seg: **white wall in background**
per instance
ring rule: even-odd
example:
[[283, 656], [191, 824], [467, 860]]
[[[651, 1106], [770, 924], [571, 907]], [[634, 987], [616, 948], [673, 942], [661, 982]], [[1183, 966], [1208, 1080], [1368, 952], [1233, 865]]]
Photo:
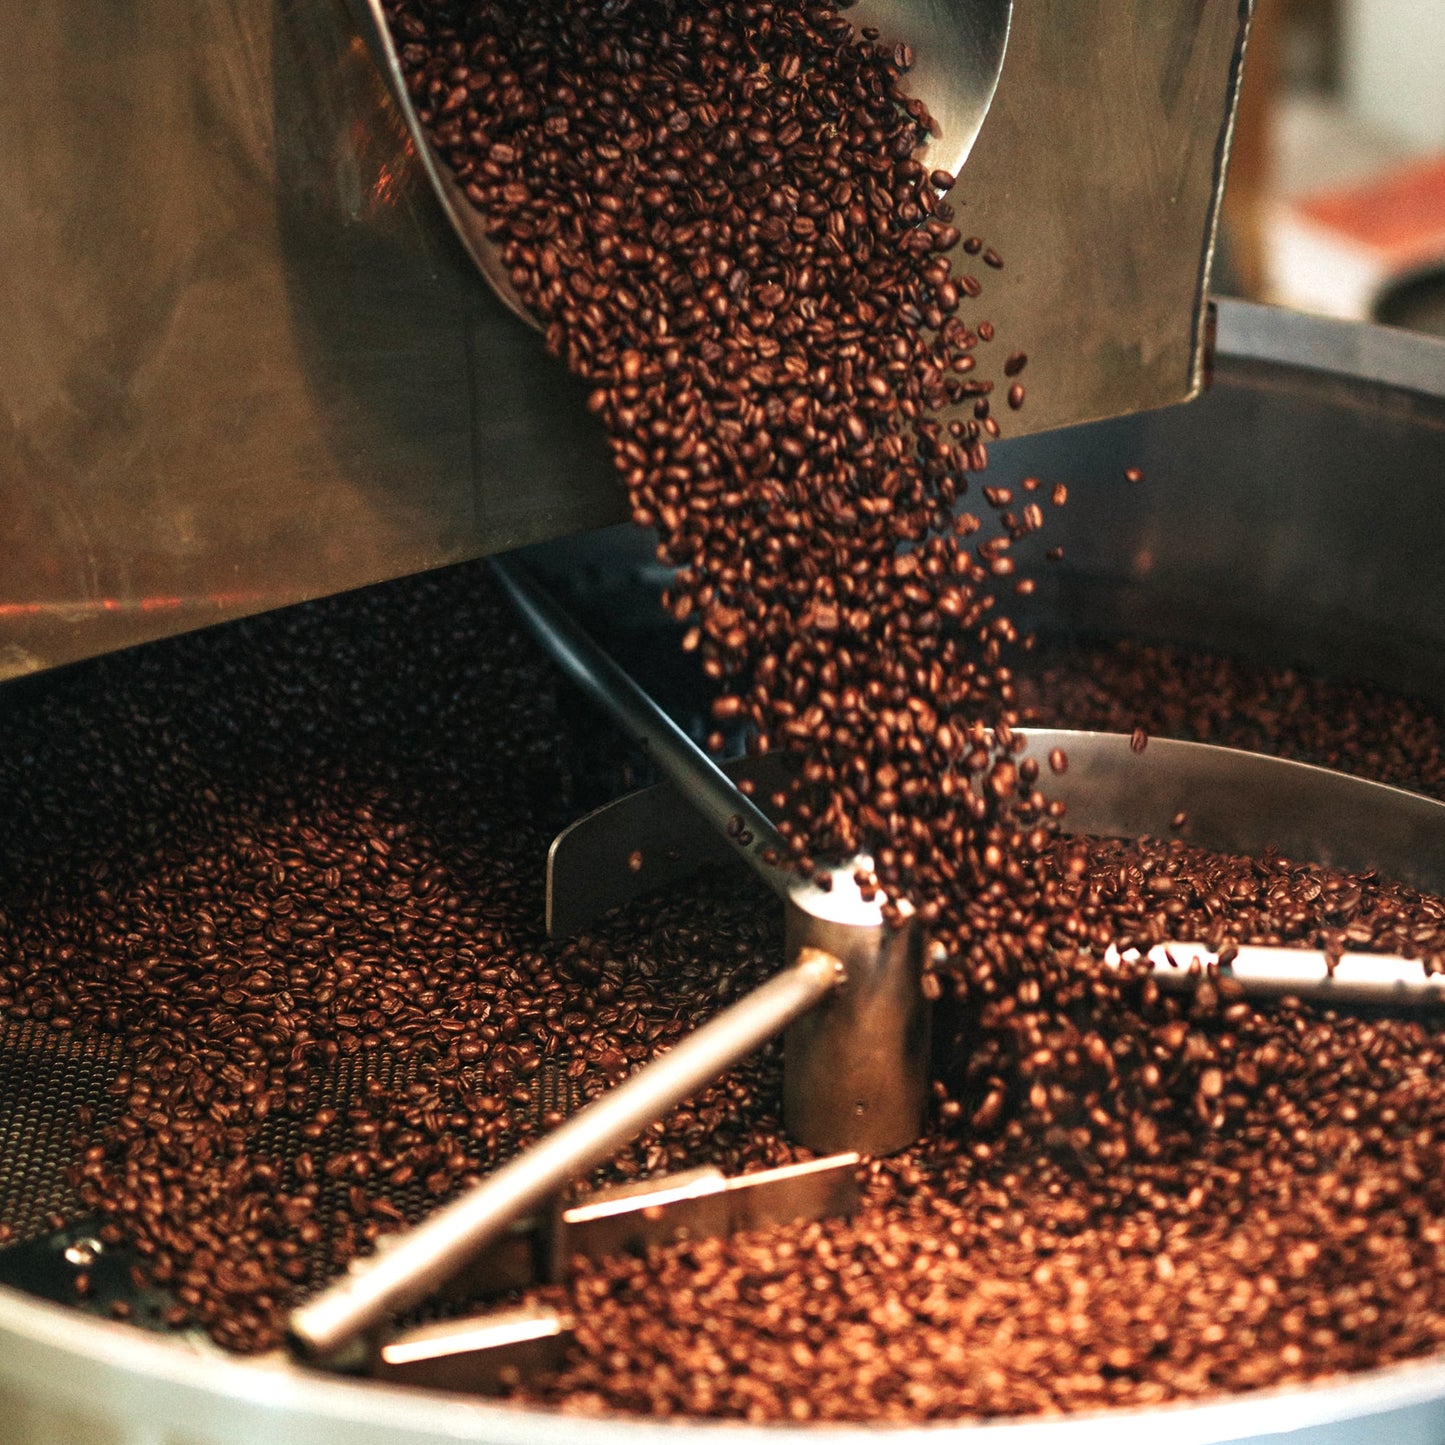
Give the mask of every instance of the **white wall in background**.
[[1348, 104], [1364, 120], [1388, 128], [1423, 150], [1445, 150], [1445, 0], [1343, 0], [1341, 51], [1344, 91]]

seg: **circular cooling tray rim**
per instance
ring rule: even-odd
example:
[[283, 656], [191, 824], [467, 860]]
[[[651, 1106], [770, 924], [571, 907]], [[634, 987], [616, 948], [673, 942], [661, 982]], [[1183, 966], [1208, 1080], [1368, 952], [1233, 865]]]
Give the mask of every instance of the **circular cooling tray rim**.
[[753, 1426], [729, 1421], [690, 1420], [657, 1421], [631, 1416], [585, 1417], [329, 1377], [264, 1360], [254, 1362], [186, 1348], [118, 1324], [91, 1320], [0, 1286], [0, 1353], [7, 1382], [32, 1381], [36, 1394], [72, 1428], [89, 1412], [135, 1423], [134, 1435], [108, 1434], [106, 1439], [155, 1442], [179, 1433], [188, 1442], [313, 1442], [318, 1445], [440, 1445], [444, 1442], [526, 1442], [530, 1445], [576, 1445], [580, 1437], [602, 1445], [675, 1442], [679, 1435], [700, 1430], [760, 1442], [795, 1436], [863, 1441], [885, 1429], [893, 1439], [985, 1433], [1013, 1445], [1156, 1445], [1167, 1428], [1170, 1445], [1217, 1445], [1329, 1427], [1331, 1443], [1388, 1439], [1394, 1445], [1437, 1440], [1445, 1412], [1445, 1357], [1406, 1362], [1332, 1381], [1160, 1406], [1110, 1410], [1061, 1418], [947, 1422], [928, 1425], [847, 1424]]
[[[1336, 1379], [1205, 1400], [1071, 1416], [911, 1426], [863, 1425], [755, 1426], [725, 1421], [656, 1421], [635, 1417], [587, 1418], [334, 1378], [194, 1349], [33, 1299], [0, 1285], [0, 1437], [70, 1443], [85, 1426], [100, 1424], [104, 1440], [124, 1445], [184, 1440], [190, 1445], [302, 1445], [441, 1445], [445, 1442], [533, 1442], [537, 1445], [576, 1445], [580, 1437], [604, 1445], [674, 1442], [685, 1432], [724, 1433], [731, 1440], [777, 1441], [783, 1438], [871, 1439], [883, 1428], [894, 1438], [984, 1435], [1014, 1445], [1155, 1445], [1167, 1429], [1170, 1445], [1214, 1445], [1321, 1431], [1319, 1445], [1390, 1441], [1392, 1445], [1434, 1445], [1445, 1436], [1445, 1354]], [[1445, 342], [1385, 328], [1307, 317], [1245, 302], [1219, 302], [1217, 352], [1223, 356], [1346, 377], [1432, 397], [1445, 397]]]
[[1223, 357], [1343, 377], [1436, 398], [1445, 398], [1445, 340], [1384, 325], [1368, 325], [1289, 311], [1284, 308], [1222, 297], [1212, 304], [1217, 308], [1216, 355]]

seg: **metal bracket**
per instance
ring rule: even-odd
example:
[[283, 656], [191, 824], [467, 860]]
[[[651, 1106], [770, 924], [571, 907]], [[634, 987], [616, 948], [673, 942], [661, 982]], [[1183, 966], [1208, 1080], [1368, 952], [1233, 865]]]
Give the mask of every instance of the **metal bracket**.
[[[542, 1215], [519, 1221], [512, 1234], [475, 1263], [466, 1276], [474, 1294], [501, 1293], [527, 1285], [565, 1279], [573, 1261], [642, 1252], [682, 1239], [715, 1238], [804, 1219], [852, 1216], [858, 1206], [857, 1154], [852, 1152], [729, 1178], [715, 1168], [704, 1168], [599, 1191], [572, 1207], [556, 1206]], [[380, 1380], [442, 1390], [492, 1395], [559, 1366], [574, 1324], [564, 1312], [531, 1306], [479, 1313], [395, 1332], [374, 1345], [366, 1371]], [[524, 1261], [547, 1263], [524, 1278]], [[499, 1268], [495, 1277], [484, 1279], [488, 1266]]]

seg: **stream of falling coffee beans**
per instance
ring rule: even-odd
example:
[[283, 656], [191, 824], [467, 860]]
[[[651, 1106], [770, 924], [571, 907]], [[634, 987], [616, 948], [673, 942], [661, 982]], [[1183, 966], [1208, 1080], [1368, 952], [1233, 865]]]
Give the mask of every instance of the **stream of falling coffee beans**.
[[[1222, 947], [1235, 930], [1285, 933], [1340, 913], [1359, 885], [1274, 864], [1263, 908], [1252, 862], [1224, 863], [1183, 847], [1068, 844], [1013, 731], [1020, 718], [1010, 646], [1019, 640], [999, 600], [1032, 584], [1016, 575], [1013, 549], [1044, 522], [1035, 497], [982, 483], [996, 387], [978, 366], [994, 334], [964, 309], [984, 288], [952, 255], [1003, 264], [981, 237], [962, 238], [946, 196], [954, 181], [915, 159], [934, 122], [901, 85], [912, 56], [826, 6], [802, 4], [402, 5], [395, 14], [410, 93], [437, 145], [485, 218], [519, 295], [545, 326], [548, 347], [589, 383], [639, 525], [657, 529], [659, 559], [678, 569], [666, 604], [720, 692], [713, 715], [745, 722], [756, 751], [782, 750], [795, 766], [793, 785], [775, 798], [797, 866], [867, 851], [885, 894], [914, 904], [945, 962], [926, 984], [969, 1010], [954, 1041], [979, 1162], [1010, 1101], [1013, 1128], [1082, 1176], [1169, 1154], [1157, 1108], [1185, 1093], [1200, 1124], [1221, 1128], [1261, 1080], [1233, 1057], [1234, 1032], [1254, 1015], [1206, 986], [1193, 1006], [1201, 1020], [1225, 1009], [1225, 1045], [1175, 1018], [1162, 1062], [1142, 1017], [1132, 1045], [1119, 1015], [1152, 986], [1105, 975], [1080, 952], [1118, 939], [1151, 944], [1186, 931]], [[577, 1301], [596, 1342], [664, 1338], [656, 1369], [671, 1385], [634, 1388], [633, 1407], [699, 1408], [678, 1381], [758, 1372], [758, 1360], [665, 1342], [696, 1339], [707, 1290], [664, 1274], [641, 1287], [642, 1308], [611, 1325], [590, 1295]], [[788, 1414], [813, 1414], [827, 1370], [811, 1333], [780, 1361]], [[1101, 1392], [1159, 1344], [1121, 1327], [1085, 1373]], [[926, 1252], [912, 1255], [947, 1357], [954, 1309]], [[799, 1277], [774, 1293], [779, 1336], [802, 1332]], [[908, 1413], [938, 1401], [929, 1382], [899, 1385], [896, 1359], [881, 1367]], [[614, 1401], [631, 1368], [614, 1355], [588, 1382]], [[1437, 921], [1390, 934], [1416, 952], [1445, 943]], [[1002, 362], [1009, 406], [1024, 404], [1023, 355]], [[776, 1382], [755, 1381], [755, 1393], [744, 1414], [778, 1415]], [[846, 1372], [863, 1366], [831, 1318], [823, 1329]], [[711, 1281], [737, 1288], [722, 1245], [708, 1253]], [[1326, 948], [1339, 951], [1362, 931], [1319, 925]], [[689, 1318], [660, 1323], [671, 1285]], [[995, 525], [965, 509], [971, 481]], [[951, 1395], [948, 1410], [981, 1408]]]
[[1047, 861], [1054, 831], [1033, 760], [1016, 761], [1013, 625], [997, 606], [1000, 587], [1019, 587], [1012, 548], [1043, 525], [1040, 503], [997, 486], [979, 489], [996, 526], [957, 506], [986, 464], [994, 380], [978, 373], [993, 329], [961, 312], [982, 284], [952, 270], [952, 249], [1002, 265], [981, 238], [962, 239], [945, 196], [954, 180], [914, 159], [933, 121], [900, 87], [908, 47], [881, 47], [826, 5], [504, 4], [400, 6], [394, 17], [410, 93], [436, 144], [486, 221], [519, 296], [546, 327], [547, 346], [588, 383], [639, 524], [658, 529], [658, 557], [678, 569], [666, 603], [706, 674], [721, 684], [715, 717], [746, 720], [755, 750], [781, 749], [798, 764], [781, 825], [802, 871], [816, 858], [870, 853], [885, 892], [909, 898], [951, 958], [959, 993], [1015, 979], [1014, 947], [1042, 959], [1063, 939], [1008, 920], [1050, 912], [1059, 883]]
[[[1244, 716], [1263, 742], [1440, 791], [1440, 719], [1343, 687], [1295, 738], [1289, 699], [1334, 686], [1140, 650], [1052, 660], [1024, 697], [1000, 600], [1020, 588], [1012, 549], [1042, 526], [1041, 490], [980, 485], [997, 393], [978, 367], [993, 332], [965, 311], [983, 288], [949, 258], [1001, 259], [953, 226], [947, 178], [913, 158], [930, 119], [901, 89], [909, 59], [821, 4], [403, 4], [390, 14], [417, 111], [489, 224], [552, 349], [589, 385], [635, 510], [678, 573], [666, 603], [720, 694], [716, 717], [794, 759], [796, 784], [782, 801], [795, 862], [869, 849], [882, 889], [917, 903], [947, 960], [932, 977], [945, 1021], [934, 1121], [915, 1150], [871, 1165], [859, 1216], [587, 1266], [551, 1295], [578, 1316], [577, 1344], [561, 1374], [518, 1393], [561, 1408], [766, 1419], [934, 1420], [1143, 1404], [1288, 1381], [1434, 1352], [1445, 1342], [1445, 1046], [1433, 1025], [1277, 1006], [1260, 1012], [1210, 983], [1183, 1000], [1089, 961], [1098, 945], [1192, 936], [1445, 955], [1445, 905], [1382, 881], [1275, 859], [1226, 859], [1173, 842], [1099, 843], [1065, 836], [1011, 730], [1025, 713], [1188, 734]], [[75, 1196], [177, 1301], [173, 1313], [238, 1351], [273, 1345], [286, 1307], [378, 1238], [479, 1177], [584, 1094], [633, 1067], [777, 966], [781, 924], [748, 880], [722, 879], [643, 904], [562, 945], [541, 936], [540, 858], [589, 772], [548, 677], [477, 569], [461, 569], [97, 661], [13, 696], [0, 751], [0, 1006], [10, 1041], [119, 1061], [103, 1105], [80, 1111]], [[613, 1179], [705, 1162], [736, 1170], [793, 1158], [777, 1120], [778, 1056], [769, 1049], [669, 1116], [609, 1166]], [[1023, 404], [1022, 356], [996, 367]]]

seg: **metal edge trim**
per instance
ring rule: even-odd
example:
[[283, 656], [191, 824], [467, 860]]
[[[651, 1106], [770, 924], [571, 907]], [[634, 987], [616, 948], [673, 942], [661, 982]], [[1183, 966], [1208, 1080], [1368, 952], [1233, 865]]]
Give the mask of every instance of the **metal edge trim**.
[[1218, 298], [1217, 355], [1374, 383], [1432, 398], [1445, 399], [1445, 340], [1384, 326], [1292, 312], [1283, 308], [1227, 298]]
[[1244, 67], [1253, 26], [1255, 0], [1238, 0], [1238, 26], [1227, 85], [1226, 116], [1216, 144], [1213, 187], [1196, 289], [1189, 399], [1196, 397], [1205, 386], [1212, 364], [1211, 350], [1215, 343], [1209, 287], [1215, 261], [1229, 162], [1236, 130]]
[[[254, 1427], [264, 1420], [277, 1425], [288, 1411], [298, 1440], [339, 1441], [330, 1426], [357, 1430], [356, 1445], [369, 1445], [398, 1433], [407, 1440], [496, 1442], [528, 1440], [540, 1445], [575, 1445], [580, 1427], [593, 1445], [674, 1445], [682, 1436], [720, 1438], [737, 1445], [818, 1439], [862, 1445], [883, 1435], [893, 1441], [932, 1445], [941, 1439], [987, 1438], [1005, 1445], [1154, 1445], [1166, 1429], [1174, 1445], [1203, 1445], [1284, 1435], [1318, 1425], [1345, 1427], [1391, 1412], [1430, 1407], [1445, 1411], [1445, 1363], [1437, 1357], [1393, 1365], [1357, 1376], [1209, 1400], [1057, 1418], [949, 1422], [923, 1426], [819, 1425], [793, 1428], [708, 1420], [660, 1421], [634, 1417], [575, 1418], [555, 1412], [260, 1367], [245, 1361], [198, 1355], [141, 1335], [127, 1326], [79, 1320], [61, 1307], [30, 1301], [0, 1286], [0, 1344], [25, 1342], [44, 1351], [47, 1364], [45, 1393], [59, 1410], [81, 1398], [95, 1404], [109, 1386], [122, 1385], [120, 1408], [146, 1406], [146, 1415], [158, 1428], [205, 1404], [213, 1440], [239, 1440], [234, 1427]], [[227, 1421], [214, 1418], [218, 1398], [239, 1411]], [[68, 1360], [76, 1372], [54, 1373], [61, 1360]]]

